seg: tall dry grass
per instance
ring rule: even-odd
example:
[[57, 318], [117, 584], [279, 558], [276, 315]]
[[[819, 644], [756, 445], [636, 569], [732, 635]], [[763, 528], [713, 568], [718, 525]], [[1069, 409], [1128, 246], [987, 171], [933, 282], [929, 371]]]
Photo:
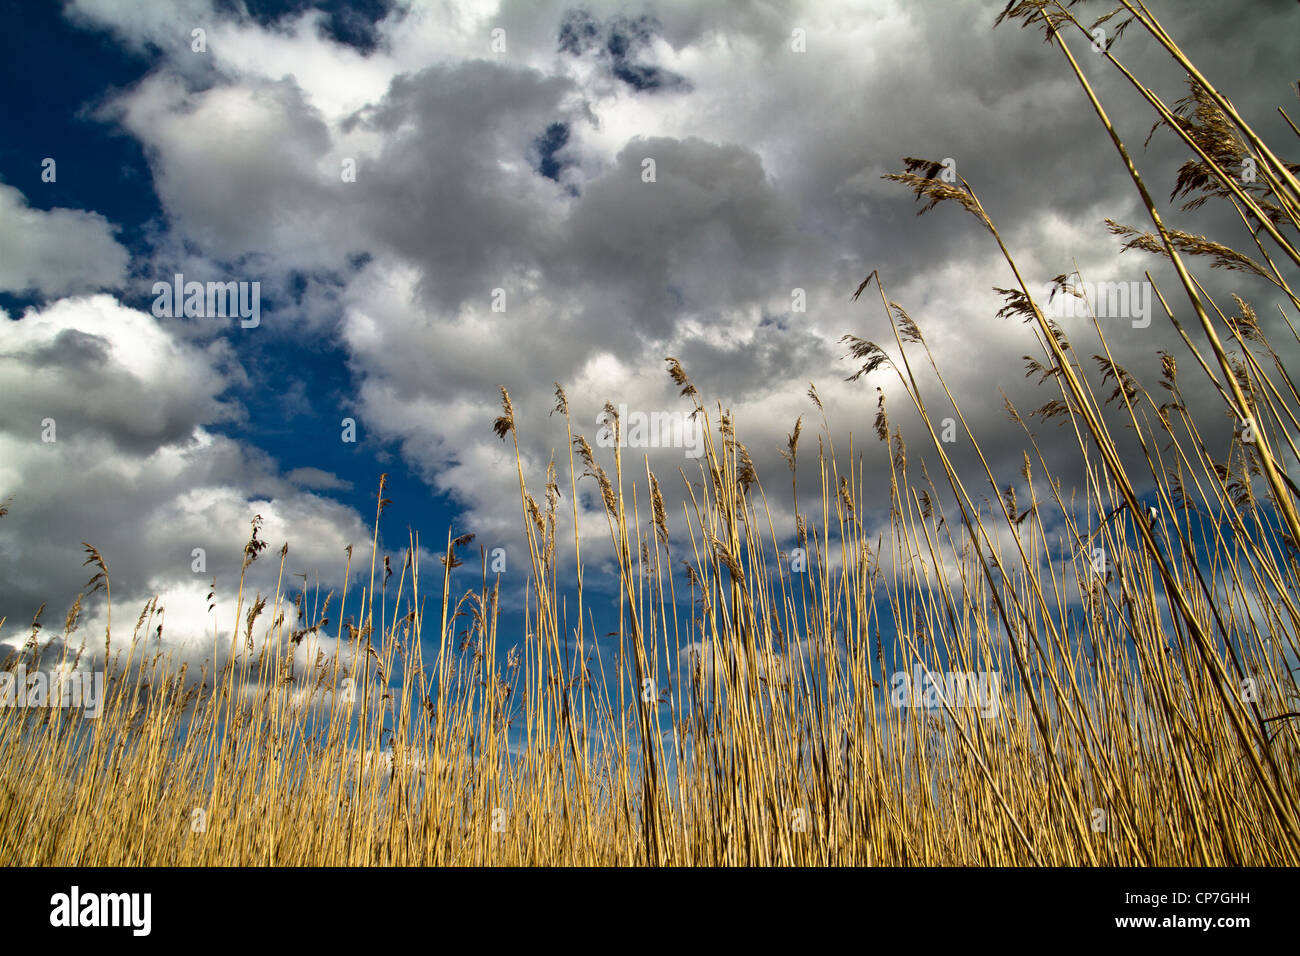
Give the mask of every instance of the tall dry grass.
[[[339, 595], [341, 653], [295, 668], [294, 652], [324, 628], [333, 594], [295, 624], [278, 618], [253, 639], [266, 599], [239, 592], [235, 631], [214, 648], [215, 673], [187, 674], [148, 648], [155, 607], [142, 612], [130, 640], [104, 635], [112, 670], [103, 716], [89, 721], [63, 710], [0, 710], [0, 863], [13, 864], [204, 865], [349, 864], [1068, 864], [1296, 864], [1300, 859], [1297, 685], [1300, 521], [1293, 478], [1300, 397], [1267, 330], [1292, 323], [1257, 316], [1244, 297], [1216, 303], [1190, 271], [1198, 257], [1276, 290], [1300, 310], [1284, 275], [1300, 263], [1298, 169], [1278, 159], [1141, 3], [1124, 0], [1107, 23], [1145, 32], [1189, 73], [1190, 97], [1169, 106], [1107, 50], [1104, 54], [1193, 155], [1177, 174], [1176, 196], [1232, 203], [1256, 246], [1250, 255], [1168, 226], [1070, 48], [1091, 29], [1069, 3], [1011, 2], [1002, 18], [1046, 30], [1141, 194], [1152, 228], [1112, 225], [1132, 249], [1164, 257], [1180, 290], [1158, 288], [1160, 304], [1191, 358], [1165, 355], [1152, 391], [1115, 361], [1100, 321], [1082, 347], [1046, 312], [972, 187], [937, 179], [938, 165], [910, 158], [895, 179], [936, 205], [957, 202], [986, 228], [1012, 275], [1002, 316], [1026, 321], [1041, 353], [1025, 361], [1049, 395], [1035, 412], [1006, 411], [1025, 431], [1020, 490], [992, 468], [922, 331], [873, 272], [854, 294], [878, 293], [885, 345], [846, 335], [860, 377], [894, 376], [922, 427], [913, 453], [878, 400], [874, 465], [853, 441], [838, 455], [815, 388], [808, 394], [819, 423], [815, 456], [800, 418], [785, 449], [796, 526], [776, 528], [767, 495], [730, 414], [710, 411], [680, 362], [668, 359], [668, 372], [708, 427], [698, 475], [658, 476], [616, 448], [608, 472], [570, 421], [564, 389], [555, 392], [569, 441], [567, 462], [549, 467], [539, 501], [529, 487], [507, 392], [493, 431], [514, 448], [530, 567], [525, 635], [500, 636], [497, 581], [455, 595], [451, 578], [473, 538], [447, 536], [442, 567], [423, 579], [414, 537], [400, 569], [378, 560], [383, 481], [362, 593]], [[618, 568], [619, 622], [613, 640], [600, 639], [582, 587], [582, 539], [556, 531], [565, 497], [576, 529], [579, 479], [599, 491]], [[893, 706], [889, 675], [918, 668], [1001, 675], [995, 715], [948, 701], [931, 710]], [[1239, 424], [1225, 456], [1188, 410], [1187, 389], [1211, 390]], [[1058, 475], [1027, 420], [1036, 416], [1077, 453], [1078, 466]], [[859, 506], [887, 475], [891, 521], [876, 538]], [[948, 417], [979, 467], [960, 472], [942, 435]], [[822, 492], [804, 513], [797, 478], [811, 470]], [[681, 480], [683, 514], [667, 514], [662, 487]], [[109, 583], [107, 561], [91, 548], [92, 588]], [[42, 652], [37, 630], [6, 670]], [[266, 548], [255, 522], [243, 568]], [[923, 398], [922, 380], [944, 393], [941, 407]], [[1236, 175], [1247, 157], [1259, 172], [1252, 183]], [[807, 554], [807, 572], [793, 569], [793, 548]], [[577, 568], [576, 589], [562, 584], [563, 568]]]

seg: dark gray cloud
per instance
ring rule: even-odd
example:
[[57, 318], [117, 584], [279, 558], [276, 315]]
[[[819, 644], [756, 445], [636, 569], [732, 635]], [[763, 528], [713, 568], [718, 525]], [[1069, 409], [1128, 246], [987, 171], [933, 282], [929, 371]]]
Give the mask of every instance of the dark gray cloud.
[[566, 80], [477, 59], [460, 65], [432, 67], [416, 75], [396, 77], [385, 100], [361, 116], [366, 130], [381, 136], [383, 145], [359, 179], [360, 213], [367, 234], [423, 269], [422, 294], [444, 309], [456, 310], [467, 297], [486, 297], [497, 283], [484, 287], [483, 275], [511, 276], [535, 267], [539, 253], [553, 241], [546, 207], [553, 190], [527, 165], [528, 150], [539, 129], [538, 118], [561, 116], [561, 104], [570, 87]]
[[[618, 309], [595, 328], [602, 339], [621, 325], [643, 340], [661, 341], [669, 338], [682, 313], [706, 314], [712, 310], [742, 308], [767, 299], [797, 241], [793, 226], [795, 210], [767, 179], [758, 156], [743, 146], [657, 137], [631, 140], [604, 174], [588, 186], [565, 225], [555, 267], [560, 277], [590, 284], [594, 301], [615, 301]], [[644, 182], [645, 161], [654, 161], [655, 182]], [[632, 344], [625, 337], [620, 345], [625, 349]]]

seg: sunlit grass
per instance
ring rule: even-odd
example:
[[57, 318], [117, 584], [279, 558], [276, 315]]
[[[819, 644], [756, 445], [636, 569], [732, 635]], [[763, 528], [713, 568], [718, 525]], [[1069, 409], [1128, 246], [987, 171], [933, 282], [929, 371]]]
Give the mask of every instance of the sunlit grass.
[[[1095, 318], [1088, 346], [1071, 342], [1027, 281], [972, 187], [936, 177], [943, 164], [910, 159], [894, 178], [937, 205], [955, 202], [980, 221], [1006, 258], [1003, 318], [1023, 319], [1040, 350], [1025, 366], [1049, 393], [1036, 411], [1006, 410], [1025, 431], [1021, 474], [995, 475], [916, 319], [871, 274], [853, 296], [879, 294], [869, 325], [892, 331], [881, 343], [845, 336], [864, 382], [896, 380], [921, 425], [911, 449], [872, 390], [863, 391], [875, 438], [837, 451], [816, 390], [808, 395], [817, 424], [793, 422], [786, 451], [794, 527], [780, 527], [733, 418], [713, 409], [676, 358], [667, 372], [706, 425], [706, 450], [688, 484], [615, 451], [604, 463], [572, 428], [564, 389], [555, 393], [570, 452], [532, 493], [507, 391], [493, 432], [513, 446], [529, 561], [525, 634], [499, 635], [498, 584], [485, 566], [479, 588], [454, 594], [451, 581], [473, 538], [447, 533], [442, 565], [423, 577], [414, 538], [401, 565], [378, 562], [383, 482], [361, 595], [343, 592], [295, 621], [257, 622], [288, 593], [281, 551], [278, 594], [238, 598], [235, 629], [213, 651], [223, 668], [196, 678], [150, 649], [151, 607], [128, 637], [105, 633], [110, 673], [102, 716], [92, 721], [62, 709], [0, 709], [0, 861], [7, 865], [541, 864], [1292, 865], [1300, 862], [1297, 493], [1285, 465], [1295, 461], [1300, 397], [1265, 329], [1291, 325], [1257, 317], [1244, 295], [1223, 311], [1189, 271], [1196, 256], [1277, 291], [1300, 310], [1284, 276], [1299, 264], [1300, 183], [1138, 3], [1124, 3], [1111, 28], [1128, 18], [1188, 70], [1193, 95], [1174, 108], [1131, 80], [1193, 157], [1176, 175], [1181, 196], [1233, 203], [1258, 244], [1250, 256], [1167, 225], [1062, 37], [1090, 29], [1055, 3], [1011, 3], [1005, 16], [1051, 31], [1149, 209], [1152, 231], [1114, 225], [1132, 249], [1164, 256], [1187, 303], [1156, 286], [1160, 320], [1174, 323], [1191, 360], [1166, 355], [1152, 391], [1116, 361]], [[582, 538], [556, 529], [579, 526], [579, 480], [598, 490], [617, 570], [618, 630], [599, 641], [584, 591]], [[949, 699], [929, 708], [895, 706], [896, 674], [919, 670], [995, 677], [996, 707]], [[1184, 396], [1213, 389], [1239, 426], [1225, 457], [1215, 458]], [[1029, 420], [1077, 453], [1069, 474], [1055, 474]], [[882, 535], [858, 509], [887, 480], [891, 520]], [[293, 663], [318, 634], [338, 635], [345, 652]], [[109, 585], [108, 558], [89, 548], [93, 588]], [[44, 644], [34, 627], [30, 644], [3, 669], [34, 663]], [[255, 522], [243, 566], [266, 560]], [[684, 511], [669, 515], [663, 494], [680, 485]], [[811, 471], [822, 493], [809, 504], [797, 498]]]

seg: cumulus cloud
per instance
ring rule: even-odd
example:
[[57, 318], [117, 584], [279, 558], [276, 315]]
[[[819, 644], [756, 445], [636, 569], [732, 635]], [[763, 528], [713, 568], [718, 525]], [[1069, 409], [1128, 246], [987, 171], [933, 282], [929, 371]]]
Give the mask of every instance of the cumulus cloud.
[[[262, 514], [264, 541], [293, 548], [287, 571], [310, 570], [340, 582], [345, 546], [369, 539], [356, 513], [294, 484], [329, 485], [328, 475], [282, 476], [268, 455], [220, 434], [215, 427], [238, 417], [239, 403], [224, 396], [232, 381], [241, 381], [241, 369], [223, 340], [204, 347], [183, 341], [163, 321], [100, 295], [61, 301], [0, 324], [0, 378], [6, 382], [7, 398], [0, 408], [0, 487], [11, 499], [0, 530], [0, 617], [9, 617], [9, 628], [22, 627], [40, 604], [70, 605], [91, 574], [82, 567], [81, 541], [91, 542], [107, 557], [115, 599], [133, 615], [148, 597], [176, 593], [190, 601], [196, 588], [214, 581], [229, 614], [253, 515]], [[248, 589], [274, 593], [278, 568], [266, 557], [250, 573]]]
[[0, 184], [0, 219], [6, 226], [0, 233], [0, 291], [19, 293], [36, 292], [44, 296], [53, 297], [122, 286], [126, 277], [130, 254], [115, 238], [115, 228], [101, 215], [88, 211], [57, 208], [46, 211], [31, 208], [23, 194], [15, 187]]
[[[608, 399], [642, 410], [689, 410], [663, 372], [665, 355], [679, 356], [707, 399], [732, 408], [762, 478], [785, 483], [779, 451], [799, 414], [809, 416], [803, 461], [811, 459], [820, 415], [805, 396], [815, 381], [838, 448], [869, 432], [879, 385], [895, 423], [914, 436], [917, 421], [895, 379], [847, 384], [842, 333], [892, 342], [878, 299], [848, 296], [871, 269], [917, 320], [999, 480], [1015, 480], [1026, 435], [1005, 418], [1003, 391], [1025, 412], [1044, 400], [1024, 378], [1021, 356], [1038, 348], [1025, 326], [993, 317], [1011, 273], [977, 222], [946, 206], [917, 221], [911, 196], [879, 178], [910, 155], [953, 159], [1004, 233], [1031, 283], [1078, 267], [1087, 279], [1136, 279], [1152, 263], [1119, 257], [1102, 217], [1137, 218], [1132, 185], [1056, 53], [1029, 33], [991, 28], [998, 1], [951, 9], [897, 2], [753, 4], [508, 2], [397, 6], [366, 29], [362, 46], [337, 43], [318, 11], [297, 11], [271, 23], [204, 3], [123, 5], [77, 0], [71, 17], [159, 54], [156, 68], [99, 112], [143, 144], [168, 226], [144, 272], [166, 277], [181, 260], [220, 265], [284, 284], [303, 274], [309, 292], [266, 324], [302, 341], [323, 335], [345, 352], [359, 421], [464, 511], [463, 525], [494, 537], [518, 532], [518, 489], [512, 451], [489, 433], [502, 383], [514, 398], [523, 465], [535, 488], [566, 437], [552, 410], [554, 382], [567, 387], [575, 428], [594, 439], [597, 413]], [[213, 425], [240, 420], [231, 391], [244, 345], [224, 339], [184, 346], [143, 316], [80, 300], [22, 319], [3, 344], [24, 397], [3, 411], [6, 480], [15, 488], [46, 480], [68, 500], [73, 466], [104, 478], [96, 508], [43, 508], [61, 542], [101, 533], [124, 555], [137, 589], [169, 575], [150, 555], [154, 545], [179, 564], [201, 530], [235, 522], [224, 553], [233, 554], [251, 508], [296, 542], [300, 526], [324, 564], [356, 527], [356, 518], [312, 493], [340, 487], [318, 468], [280, 476], [262, 453], [219, 435]], [[1252, 117], [1267, 114], [1282, 91], [1246, 81], [1252, 66], [1219, 52], [1225, 13], [1207, 5], [1179, 5], [1180, 39]], [[1159, 321], [1143, 331], [1119, 322], [1105, 327], [1117, 360], [1140, 377], [1155, 370], [1158, 350], [1180, 346]], [[1150, 125], [1117, 75], [1084, 65], [1126, 136], [1140, 142]], [[1244, 29], [1274, 66], [1288, 62], [1276, 40], [1290, 11], [1264, 4]], [[863, 511], [884, 518], [888, 488], [886, 452], [871, 439], [864, 449], [872, 481]], [[104, 309], [167, 359], [145, 369], [92, 313]], [[1133, 30], [1122, 39], [1172, 98], [1180, 94], [1178, 74]], [[116, 270], [61, 269], [36, 283], [59, 295], [126, 266], [102, 255]], [[57, 458], [34, 437], [48, 415], [70, 442], [86, 441], [82, 459]], [[1170, 137], [1156, 135], [1143, 162], [1171, 173], [1184, 156]], [[652, 449], [651, 464], [663, 476], [690, 465], [680, 449]], [[579, 516], [585, 534], [605, 535], [598, 499]], [[193, 54], [187, 40], [194, 25], [208, 30], [208, 54]], [[793, 534], [791, 509], [772, 495], [780, 534]], [[673, 515], [684, 494], [679, 480], [664, 481]], [[1090, 323], [1078, 319], [1066, 331], [1086, 346]], [[979, 463], [965, 445], [952, 450], [960, 468]], [[42, 525], [29, 516], [21, 540], [38, 542]], [[927, 380], [923, 397], [940, 409], [944, 393]], [[1047, 434], [1045, 451], [1054, 467], [1066, 464]], [[1256, 289], [1261, 317], [1275, 297]], [[505, 49], [492, 49], [492, 29], [504, 30]], [[812, 470], [800, 494], [820, 492]]]

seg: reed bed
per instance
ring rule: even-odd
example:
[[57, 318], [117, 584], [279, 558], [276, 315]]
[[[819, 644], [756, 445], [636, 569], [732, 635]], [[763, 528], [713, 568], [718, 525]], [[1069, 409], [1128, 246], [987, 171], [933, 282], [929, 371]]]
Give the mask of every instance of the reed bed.
[[[501, 583], [484, 568], [474, 589], [453, 590], [453, 569], [472, 553], [473, 535], [447, 533], [440, 566], [422, 578], [417, 538], [392, 565], [379, 549], [384, 481], [359, 597], [343, 589], [331, 629], [329, 605], [299, 593], [300, 620], [257, 624], [268, 600], [239, 591], [235, 632], [218, 635], [209, 670], [193, 675], [149, 647], [157, 606], [146, 607], [128, 640], [106, 630], [107, 696], [98, 720], [60, 709], [0, 710], [0, 861], [7, 865], [1294, 865], [1300, 861], [1300, 697], [1296, 686], [1300, 523], [1294, 479], [1300, 397], [1283, 361], [1300, 304], [1285, 278], [1298, 264], [1299, 168], [1279, 160], [1142, 4], [1126, 0], [1099, 23], [1145, 33], [1187, 72], [1190, 95], [1169, 106], [1107, 49], [1102, 52], [1192, 155], [1176, 176], [1175, 197], [1232, 204], [1255, 246], [1249, 255], [1169, 226], [1071, 50], [1097, 25], [1076, 19], [1076, 3], [1011, 2], [1000, 19], [1045, 31], [1142, 196], [1150, 228], [1111, 224], [1134, 254], [1155, 254], [1174, 276], [1156, 296], [1186, 351], [1162, 356], [1160, 380], [1147, 387], [1115, 360], [1102, 323], [1093, 318], [1069, 337], [1021, 271], [972, 186], [938, 176], [943, 164], [910, 158], [893, 178], [935, 207], [957, 204], [977, 219], [1008, 265], [1001, 321], [1021, 319], [1038, 348], [1025, 365], [1047, 395], [1036, 410], [1005, 409], [1025, 437], [1020, 475], [996, 475], [916, 321], [872, 272], [857, 290], [883, 338], [844, 337], [861, 381], [897, 383], [920, 427], [905, 438], [878, 394], [872, 439], [839, 450], [815, 387], [784, 451], [790, 473], [765, 489], [730, 412], [708, 402], [676, 358], [666, 368], [708, 436], [697, 472], [661, 476], [617, 447], [604, 463], [573, 426], [564, 389], [555, 388], [570, 453], [531, 486], [507, 389], [492, 430], [514, 450], [529, 567], [524, 634], [499, 634]], [[599, 493], [617, 576], [617, 630], [600, 632], [583, 575], [583, 538], [558, 529], [579, 526], [579, 481]], [[996, 707], [940, 693], [926, 707], [897, 706], [897, 674], [984, 674]], [[1197, 258], [1284, 297], [1279, 318], [1256, 316], [1245, 295], [1218, 303], [1191, 273]], [[1189, 390], [1214, 395], [1236, 424], [1226, 448], [1188, 409]], [[80, 598], [60, 634], [44, 644], [37, 630], [3, 670], [34, 664], [56, 642], [68, 664]], [[886, 483], [890, 519], [881, 531], [862, 507]], [[332, 630], [342, 649], [302, 664], [299, 651]], [[794, 527], [777, 527], [768, 493], [790, 496]], [[1041, 441], [1070, 447], [1074, 465], [1056, 474]], [[110, 584], [106, 558], [88, 547], [92, 590]], [[243, 567], [267, 560], [255, 521]], [[810, 471], [821, 493], [805, 508], [798, 494]], [[680, 516], [664, 505], [669, 481], [683, 490]], [[1060, 275], [1053, 294], [1079, 295], [1074, 276]], [[287, 592], [283, 548], [273, 609]]]

